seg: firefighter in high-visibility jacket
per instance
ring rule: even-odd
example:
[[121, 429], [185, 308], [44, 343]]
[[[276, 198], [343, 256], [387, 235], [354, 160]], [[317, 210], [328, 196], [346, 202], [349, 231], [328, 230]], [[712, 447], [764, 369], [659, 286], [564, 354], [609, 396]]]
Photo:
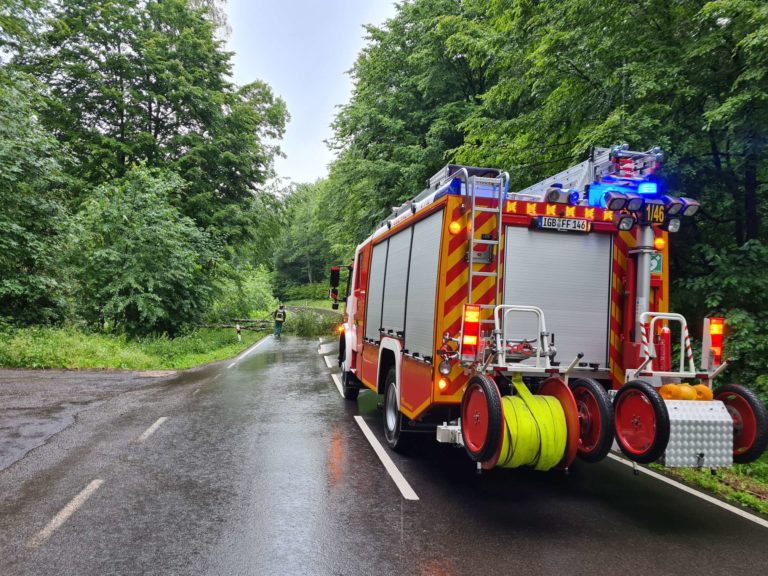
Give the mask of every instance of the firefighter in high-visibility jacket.
[[281, 336], [283, 324], [286, 319], [286, 312], [283, 304], [280, 304], [278, 309], [273, 313], [274, 323], [274, 336], [279, 338]]

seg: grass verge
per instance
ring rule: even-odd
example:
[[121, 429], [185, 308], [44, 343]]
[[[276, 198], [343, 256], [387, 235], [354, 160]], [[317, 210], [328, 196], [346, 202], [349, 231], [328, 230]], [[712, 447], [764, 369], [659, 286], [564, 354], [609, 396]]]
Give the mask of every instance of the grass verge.
[[729, 501], [740, 504], [768, 516], [768, 452], [759, 459], [751, 464], [737, 465], [730, 469], [719, 469], [717, 475], [713, 476], [708, 469], [674, 469], [651, 465], [657, 471], [697, 488], [700, 488], [715, 494]]
[[31, 327], [0, 333], [0, 366], [11, 368], [119, 369], [139, 370], [184, 369], [232, 357], [248, 347], [263, 336], [264, 332], [243, 331], [242, 342], [238, 342], [233, 329], [197, 329], [184, 335], [173, 338], [158, 336], [135, 340], [121, 336], [84, 332], [75, 328], [57, 328]]

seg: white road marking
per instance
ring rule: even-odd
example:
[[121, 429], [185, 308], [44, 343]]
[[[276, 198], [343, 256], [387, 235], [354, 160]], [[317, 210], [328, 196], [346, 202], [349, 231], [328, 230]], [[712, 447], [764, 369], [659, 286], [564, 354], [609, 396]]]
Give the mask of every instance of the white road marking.
[[68, 520], [70, 516], [80, 508], [87, 500], [103, 483], [103, 479], [95, 479], [73, 499], [41, 530], [27, 543], [28, 548], [36, 548], [42, 544], [60, 527]]
[[198, 388], [193, 391], [192, 396], [193, 396], [197, 395], [200, 391], [200, 388]]
[[269, 339], [269, 336], [265, 336], [249, 348], [236, 357], [234, 361], [226, 367], [230, 369], [238, 364], [237, 363], [241, 361]]
[[354, 416], [354, 418], [392, 479], [405, 499], [415, 501], [420, 499], [413, 489], [401, 473], [377, 439], [367, 424], [361, 416]]
[[166, 417], [161, 417], [156, 421], [137, 439], [137, 442], [143, 442], [151, 436], [159, 427], [161, 425], [169, 418]]
[[269, 340], [269, 336], [265, 336], [260, 340], [253, 345], [242, 353], [236, 358], [236, 361], [239, 361], [246, 357], [263, 344]]
[[343, 391], [341, 382], [341, 378], [339, 374], [332, 374], [331, 376], [334, 383], [339, 392], [339, 393], [343, 398]]
[[[674, 480], [647, 468], [638, 465], [637, 470], [640, 472], [667, 484], [677, 488], [694, 496], [728, 511], [768, 529], [768, 521], [743, 510]], [[629, 467], [633, 467], [633, 463], [630, 461], [609, 452], [608, 457]]]
[[323, 358], [328, 368], [332, 368], [334, 367], [334, 363], [331, 361], [330, 356], [323, 356]]
[[322, 355], [335, 354], [336, 352], [335, 350], [336, 346], [332, 344], [321, 344], [318, 349], [318, 353]]

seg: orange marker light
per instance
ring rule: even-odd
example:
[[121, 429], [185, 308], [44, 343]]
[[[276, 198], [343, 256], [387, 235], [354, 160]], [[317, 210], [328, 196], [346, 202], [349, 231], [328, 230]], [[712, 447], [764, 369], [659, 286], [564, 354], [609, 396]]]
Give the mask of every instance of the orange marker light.
[[466, 346], [473, 346], [477, 345], [477, 336], [471, 335], [464, 335], [463, 338], [463, 344]]
[[462, 224], [458, 221], [452, 221], [449, 225], [449, 231], [452, 235], [456, 235], [460, 233], [461, 232], [463, 228]]
[[470, 306], [466, 306], [465, 311], [464, 319], [465, 323], [478, 323], [480, 320], [480, 311], [479, 307]]
[[656, 250], [660, 251], [664, 249], [666, 245], [666, 240], [662, 237], [656, 237], [654, 241], [654, 246]]
[[337, 326], [336, 331], [340, 334], [344, 333], [345, 331], [344, 325], [342, 324], [341, 324]]
[[724, 320], [721, 318], [711, 318], [710, 320], [709, 331], [710, 335], [723, 335], [724, 331]]
[[438, 386], [439, 390], [443, 391], [444, 390], [448, 387], [448, 381], [444, 378], [440, 378], [438, 382]]

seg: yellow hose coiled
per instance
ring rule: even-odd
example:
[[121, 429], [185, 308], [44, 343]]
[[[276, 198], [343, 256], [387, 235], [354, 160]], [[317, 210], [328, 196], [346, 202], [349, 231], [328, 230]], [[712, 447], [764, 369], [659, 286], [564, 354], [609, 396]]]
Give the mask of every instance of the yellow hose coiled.
[[567, 429], [564, 411], [559, 401], [555, 397], [533, 395], [523, 383], [520, 375], [516, 375], [513, 382], [517, 395], [502, 397], [502, 407], [506, 425], [497, 467], [514, 468], [528, 465], [533, 466], [536, 470], [545, 471], [554, 467], [563, 459], [567, 441]]

